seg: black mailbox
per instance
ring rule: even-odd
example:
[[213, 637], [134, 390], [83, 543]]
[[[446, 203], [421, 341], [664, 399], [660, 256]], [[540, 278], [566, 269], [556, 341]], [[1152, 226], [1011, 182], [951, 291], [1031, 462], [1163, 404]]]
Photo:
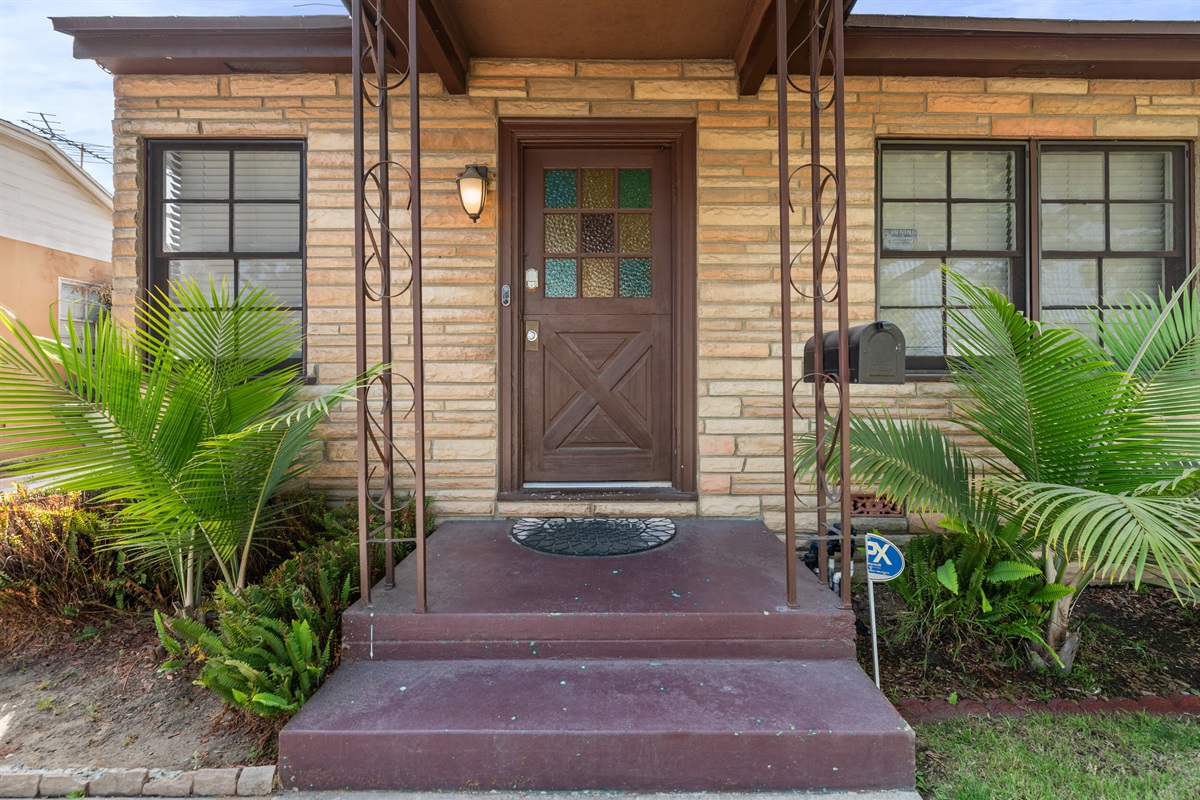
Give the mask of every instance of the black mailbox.
[[[905, 338], [899, 327], [887, 321], [878, 321], [849, 328], [849, 383], [880, 384], [903, 384], [905, 377]], [[824, 334], [823, 363], [824, 371], [835, 380], [838, 373], [838, 331], [832, 331]], [[810, 337], [805, 345], [803, 359], [804, 381], [813, 382], [815, 337]]]

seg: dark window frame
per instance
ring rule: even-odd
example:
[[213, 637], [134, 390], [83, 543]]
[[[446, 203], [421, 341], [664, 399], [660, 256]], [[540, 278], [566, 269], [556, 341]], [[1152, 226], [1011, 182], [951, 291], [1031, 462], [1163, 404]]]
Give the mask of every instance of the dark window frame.
[[[303, 375], [307, 364], [307, 148], [305, 140], [291, 139], [156, 139], [145, 141], [146, 180], [145, 225], [144, 297], [148, 300], [158, 291], [165, 294], [169, 280], [169, 261], [174, 260], [225, 260], [233, 262], [232, 285], [236, 297], [239, 290], [239, 263], [244, 260], [297, 259], [300, 263], [300, 306], [284, 306], [286, 310], [300, 312], [300, 357], [287, 359], [282, 366], [299, 368]], [[229, 153], [229, 190], [225, 199], [170, 199], [165, 197], [163, 161], [165, 152], [177, 150], [198, 151], [219, 151]], [[299, 154], [299, 194], [296, 200], [254, 198], [235, 200], [236, 160], [233, 154], [246, 151], [291, 151]], [[167, 203], [229, 207], [228, 249], [221, 251], [168, 251], [162, 246]], [[299, 211], [298, 247], [294, 250], [264, 251], [241, 251], [234, 249], [234, 207], [240, 204], [267, 205], [296, 205]]]
[[[876, 141], [875, 229], [876, 233], [875, 295], [876, 317], [880, 317], [881, 301], [879, 289], [882, 258], [937, 258], [950, 251], [884, 251], [882, 225], [884, 202], [913, 202], [912, 198], [885, 198], [883, 183], [883, 154], [885, 150], [929, 150], [933, 151], [1018, 149], [1023, 155], [1019, 165], [1016, 217], [1023, 251], [1013, 266], [1014, 274], [1010, 278], [1014, 305], [1033, 320], [1040, 319], [1043, 308], [1048, 310], [1075, 307], [1044, 302], [1040, 275], [1043, 258], [1164, 258], [1163, 289], [1168, 292], [1182, 285], [1188, 274], [1196, 231], [1189, 212], [1195, 202], [1190, 177], [1196, 169], [1191, 144], [1182, 141], [1138, 140], [1071, 141], [1003, 140], [914, 141], [899, 139]], [[1108, 240], [1104, 251], [1042, 251], [1040, 237], [1042, 227], [1040, 157], [1044, 151], [1105, 152], [1105, 231], [1109, 237], [1108, 152], [1172, 152], [1173, 199], [1173, 220], [1176, 237], [1174, 251], [1112, 251]], [[940, 378], [946, 375], [945, 357], [909, 357], [906, 361], [906, 370], [911, 378]], [[925, 202], [943, 202], [949, 207], [952, 200], [948, 174], [947, 197], [941, 200], [930, 198]], [[951, 243], [952, 230], [948, 219], [947, 248]], [[955, 251], [949, 258], [972, 257]], [[1117, 203], [1142, 203], [1151, 201], [1118, 200]], [[1097, 280], [1103, 281], [1102, 262]], [[1098, 298], [1103, 298], [1102, 284]]]
[[[879, 288], [882, 259], [938, 259], [941, 263], [960, 258], [1006, 258], [1010, 260], [1010, 298], [1019, 310], [1028, 312], [1029, 238], [1029, 185], [1027, 164], [1028, 150], [1026, 143], [1007, 141], [985, 141], [923, 142], [898, 140], [877, 142], [875, 223], [877, 234], [875, 275], [876, 297], [876, 317], [881, 319]], [[1013, 154], [1014, 186], [1012, 202], [1014, 207], [1014, 235], [1013, 248], [1009, 250], [956, 250], [952, 248], [953, 238], [952, 208], [956, 204], [997, 203], [993, 198], [955, 198], [953, 192], [951, 152], [1007, 152]], [[883, 154], [885, 150], [894, 151], [946, 152], [946, 195], [941, 198], [908, 198], [888, 197], [883, 194]], [[946, 248], [938, 250], [885, 250], [883, 239], [883, 206], [888, 202], [944, 205], [946, 217]], [[906, 357], [906, 372], [913, 375], [942, 375], [947, 369], [945, 356], [910, 356]], [[942, 343], [944, 351], [947, 347], [945, 298], [949, 295], [945, 274], [941, 278]], [[934, 306], [911, 306], [890, 303], [887, 308], [907, 309], [914, 308], [928, 309]]]
[[[1107, 142], [1042, 142], [1037, 150], [1039, 159], [1046, 153], [1078, 152], [1103, 154], [1103, 198], [1053, 198], [1048, 200], [1041, 197], [1042, 181], [1038, 184], [1037, 210], [1040, 218], [1042, 204], [1076, 205], [1101, 204], [1104, 208], [1105, 247], [1100, 250], [1039, 250], [1038, 265], [1047, 259], [1080, 259], [1097, 261], [1097, 305], [1103, 318], [1105, 309], [1123, 308], [1121, 303], [1106, 303], [1104, 292], [1104, 261], [1109, 260], [1151, 258], [1163, 260], [1162, 287], [1167, 292], [1181, 285], [1186, 278], [1189, 247], [1191, 233], [1188, 218], [1189, 196], [1188, 169], [1190, 165], [1187, 146], [1181, 143], [1163, 142]], [[1110, 155], [1123, 152], [1148, 153], [1171, 153], [1173, 170], [1170, 177], [1173, 198], [1160, 200], [1115, 199], [1110, 197]], [[1111, 209], [1113, 205], [1145, 205], [1155, 203], [1173, 205], [1172, 221], [1176, 244], [1172, 250], [1113, 250], [1112, 245]], [[1076, 310], [1090, 308], [1094, 306], [1044, 302], [1042, 282], [1039, 274], [1038, 319], [1042, 310]]]

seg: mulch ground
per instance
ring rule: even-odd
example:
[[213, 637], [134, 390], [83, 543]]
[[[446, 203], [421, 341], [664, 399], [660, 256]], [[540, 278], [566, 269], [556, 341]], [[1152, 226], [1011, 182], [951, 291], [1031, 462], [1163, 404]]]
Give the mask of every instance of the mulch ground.
[[[1000, 713], [1017, 714], [1038, 710], [1062, 713], [1114, 710], [1144, 710], [1157, 713], [1200, 713], [1200, 607], [1182, 605], [1169, 590], [1160, 587], [1092, 586], [1085, 590], [1073, 613], [1074, 624], [1083, 626], [1082, 644], [1072, 672], [1065, 675], [1029, 667], [1020, 648], [1007, 651], [979, 642], [944, 639], [900, 641], [896, 631], [905, 607], [893, 588], [877, 584], [876, 597], [882, 689], [912, 723], [964, 714]], [[858, 658], [868, 675], [873, 671], [865, 586], [855, 586], [854, 607], [858, 622]]]

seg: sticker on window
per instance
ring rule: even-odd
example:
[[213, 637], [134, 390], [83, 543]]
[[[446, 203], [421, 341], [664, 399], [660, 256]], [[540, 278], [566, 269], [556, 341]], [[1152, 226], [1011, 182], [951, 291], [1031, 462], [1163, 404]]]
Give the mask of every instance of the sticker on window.
[[917, 229], [908, 228], [904, 229], [892, 228], [885, 228], [883, 232], [883, 250], [914, 250], [917, 242]]

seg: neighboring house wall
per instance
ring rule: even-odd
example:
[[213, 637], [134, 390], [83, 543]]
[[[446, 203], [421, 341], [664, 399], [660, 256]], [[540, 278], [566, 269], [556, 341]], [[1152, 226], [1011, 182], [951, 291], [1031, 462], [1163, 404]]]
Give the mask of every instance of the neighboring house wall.
[[[762, 516], [771, 527], [782, 527], [776, 119], [775, 92], [765, 88], [757, 97], [739, 98], [729, 62], [587, 62], [475, 60], [472, 64], [468, 96], [448, 96], [433, 76], [422, 76], [422, 121], [426, 360], [430, 488], [443, 515], [628, 513], [631, 504], [497, 502], [497, 222], [494, 184], [485, 216], [473, 225], [459, 208], [453, 180], [467, 163], [497, 164], [497, 120], [502, 117], [684, 117], [698, 120], [698, 427], [700, 500], [696, 503], [638, 503], [638, 513]], [[309, 372], [328, 385], [353, 375], [354, 343], [351, 80], [345, 75], [116, 78], [115, 302], [127, 314], [140, 287], [143, 138], [198, 137], [303, 138], [307, 140], [307, 296]], [[868, 321], [876, 316], [876, 143], [882, 137], [933, 139], [1157, 139], [1194, 143], [1200, 133], [1200, 89], [1194, 81], [907, 78], [850, 77], [846, 82], [851, 318]], [[858, 409], [893, 409], [942, 421], [948, 418], [956, 391], [948, 382], [920, 382], [897, 386], [852, 388]], [[348, 492], [355, 477], [354, 417], [349, 406], [335, 413], [325, 436], [325, 460], [313, 481]], [[802, 163], [809, 139], [807, 105], [797, 94], [792, 118], [794, 166]], [[395, 101], [393, 148], [402, 163], [407, 159], [406, 102]], [[409, 316], [398, 309], [395, 339], [402, 359]]]
[[49, 335], [53, 329], [51, 322], [52, 305], [58, 300], [58, 278], [105, 284], [111, 279], [112, 200], [98, 184], [47, 141], [0, 120], [0, 304], [12, 311], [38, 335]]

